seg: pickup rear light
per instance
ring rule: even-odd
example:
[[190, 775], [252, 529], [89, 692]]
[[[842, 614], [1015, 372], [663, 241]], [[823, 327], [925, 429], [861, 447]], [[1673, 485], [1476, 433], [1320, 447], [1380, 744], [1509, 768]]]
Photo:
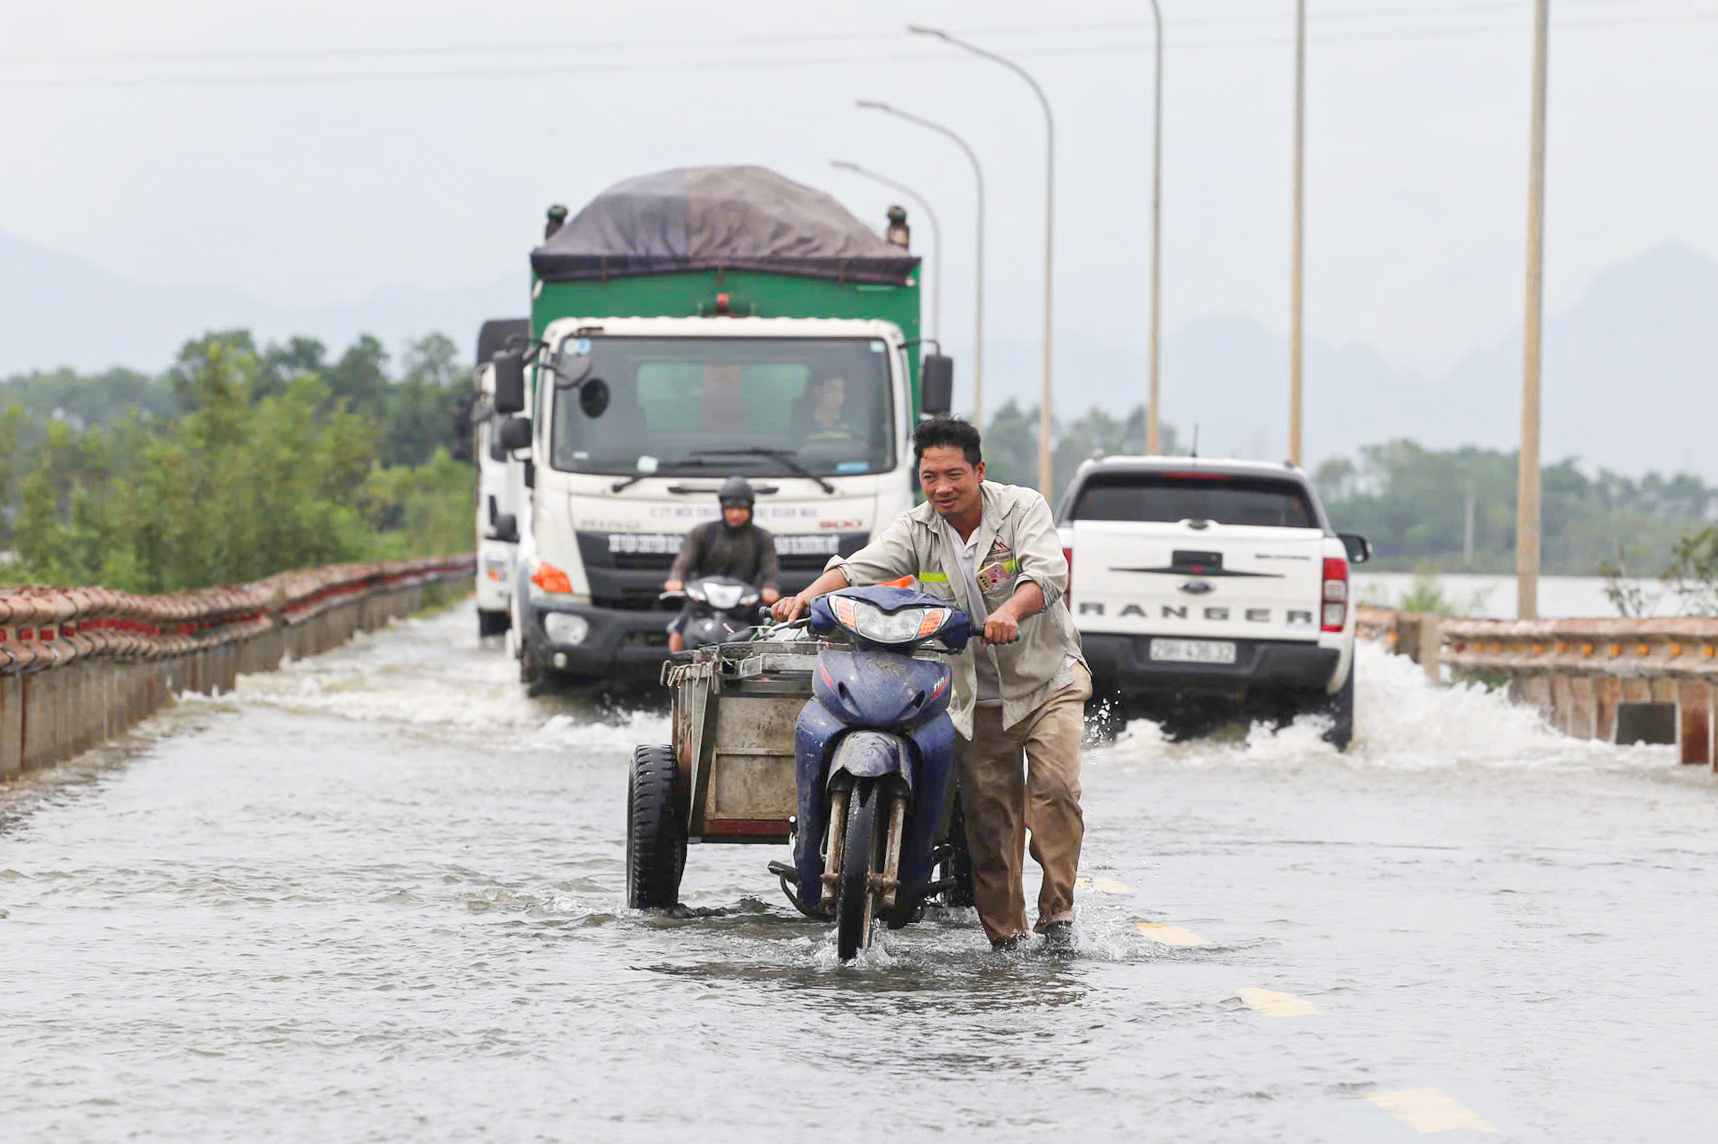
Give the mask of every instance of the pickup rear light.
[[1063, 547], [1062, 551], [1067, 565], [1068, 573], [1068, 577], [1067, 581], [1068, 587], [1064, 594], [1064, 599], [1068, 604], [1071, 610], [1072, 573], [1073, 563], [1073, 549], [1070, 547]]
[[1349, 593], [1349, 572], [1347, 560], [1337, 557], [1328, 557], [1324, 561], [1322, 600], [1321, 630], [1325, 632], [1341, 632], [1345, 624]]

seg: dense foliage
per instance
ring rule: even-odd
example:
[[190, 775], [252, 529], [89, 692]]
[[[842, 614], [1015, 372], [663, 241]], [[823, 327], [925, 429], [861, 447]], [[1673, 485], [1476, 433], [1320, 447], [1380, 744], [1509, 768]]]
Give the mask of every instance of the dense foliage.
[[305, 338], [259, 350], [246, 331], [212, 334], [186, 345], [165, 377], [153, 379], [119, 370], [89, 378], [65, 373], [35, 375], [0, 384], [0, 551], [8, 550], [13, 566], [0, 568], [0, 581], [103, 585], [146, 593], [253, 579], [293, 567], [463, 550], [471, 545], [472, 470], [450, 457], [455, 405], [470, 387], [469, 374], [456, 366], [452, 341], [435, 334], [411, 346], [400, 379], [388, 377], [385, 352], [375, 339], [364, 336], [331, 362], [321, 344]]
[[[1492, 572], [1513, 572], [1515, 559], [1517, 455], [1474, 447], [1441, 451], [1400, 440], [1362, 449], [1359, 459], [1335, 458], [1320, 465], [1314, 475], [1332, 521], [1340, 529], [1362, 533], [1374, 542], [1381, 568]], [[1666, 477], [1654, 472], [1636, 480], [1601, 469], [1594, 477], [1583, 472], [1572, 458], [1542, 469], [1542, 566], [1548, 574], [1594, 575], [1619, 565], [1636, 575], [1654, 575], [1667, 568], [1684, 537], [1705, 527], [1718, 507], [1718, 490], [1687, 474]]]

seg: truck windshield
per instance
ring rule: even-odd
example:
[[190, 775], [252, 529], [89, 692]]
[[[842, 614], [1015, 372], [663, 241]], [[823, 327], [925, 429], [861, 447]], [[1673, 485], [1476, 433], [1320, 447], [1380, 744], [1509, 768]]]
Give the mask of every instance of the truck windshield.
[[1203, 474], [1136, 473], [1095, 476], [1080, 492], [1068, 516], [1074, 520], [1173, 522], [1184, 520], [1210, 520], [1221, 524], [1300, 528], [1319, 528], [1304, 490], [1297, 483], [1252, 477]]
[[564, 379], [601, 378], [611, 394], [606, 409], [593, 418], [580, 409], [577, 389], [562, 383], [553, 402], [550, 462], [558, 470], [603, 474], [671, 473], [678, 469], [707, 474], [713, 467], [749, 475], [790, 476], [799, 468], [824, 477], [882, 472], [893, 467], [895, 433], [888, 346], [881, 338], [597, 337], [565, 338], [557, 348], [557, 369]]

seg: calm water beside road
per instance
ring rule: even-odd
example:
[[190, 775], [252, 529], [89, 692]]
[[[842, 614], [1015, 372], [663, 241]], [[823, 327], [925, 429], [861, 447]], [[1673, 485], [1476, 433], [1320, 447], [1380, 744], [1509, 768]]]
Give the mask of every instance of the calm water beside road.
[[1167, 746], [1147, 723], [1086, 758], [1087, 877], [1076, 956], [992, 955], [965, 911], [900, 932], [860, 965], [837, 966], [827, 931], [794, 915], [763, 868], [777, 848], [693, 847], [682, 897], [706, 917], [639, 916], [621, 909], [625, 767], [633, 744], [665, 737], [661, 713], [609, 713], [575, 700], [525, 700], [497, 649], [477, 647], [473, 613], [463, 610], [396, 628], [277, 674], [244, 679], [236, 696], [184, 702], [124, 749], [0, 792], [0, 1122], [5, 1140], [104, 1141], [120, 1138], [381, 1141], [865, 1138], [1378, 1141], [1418, 1139], [1414, 1125], [1469, 1124], [1446, 1137], [1571, 1141], [1695, 1140], [1715, 1120], [1713, 948], [1718, 947], [1718, 791], [1708, 771], [1677, 768], [1668, 750], [1564, 742], [1485, 693], [1429, 689], [1413, 667], [1365, 650], [1355, 752], [1337, 757], [1309, 726]]

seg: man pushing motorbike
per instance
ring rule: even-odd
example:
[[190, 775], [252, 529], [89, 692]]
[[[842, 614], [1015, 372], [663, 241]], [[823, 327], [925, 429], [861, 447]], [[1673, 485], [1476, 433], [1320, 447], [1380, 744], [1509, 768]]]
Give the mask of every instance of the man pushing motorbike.
[[1026, 830], [1031, 832], [1031, 855], [1044, 871], [1035, 931], [1060, 944], [1071, 939], [1074, 885], [1083, 835], [1079, 774], [1085, 700], [1091, 695], [1091, 679], [1065, 599], [1069, 573], [1049, 506], [1036, 490], [986, 481], [979, 430], [958, 418], [938, 418], [922, 423], [913, 434], [919, 482], [927, 501], [898, 518], [872, 543], [851, 556], [833, 558], [819, 578], [801, 593], [779, 600], [771, 611], [778, 622], [792, 621], [816, 597], [839, 588], [916, 575], [924, 590], [965, 607], [982, 638], [970, 645], [956, 666], [950, 715], [962, 739], [958, 748], [961, 795], [972, 862], [975, 904], [992, 946], [1011, 949], [1027, 938], [1023, 873]]
[[[687, 580], [699, 576], [725, 576], [758, 585], [763, 603], [772, 604], [779, 600], [779, 560], [772, 534], [754, 523], [755, 491], [743, 477], [730, 477], [718, 491], [722, 518], [697, 526], [686, 535], [663, 589], [673, 593], [683, 589]], [[693, 611], [690, 602], [668, 626], [671, 652], [685, 651], [684, 629]]]

